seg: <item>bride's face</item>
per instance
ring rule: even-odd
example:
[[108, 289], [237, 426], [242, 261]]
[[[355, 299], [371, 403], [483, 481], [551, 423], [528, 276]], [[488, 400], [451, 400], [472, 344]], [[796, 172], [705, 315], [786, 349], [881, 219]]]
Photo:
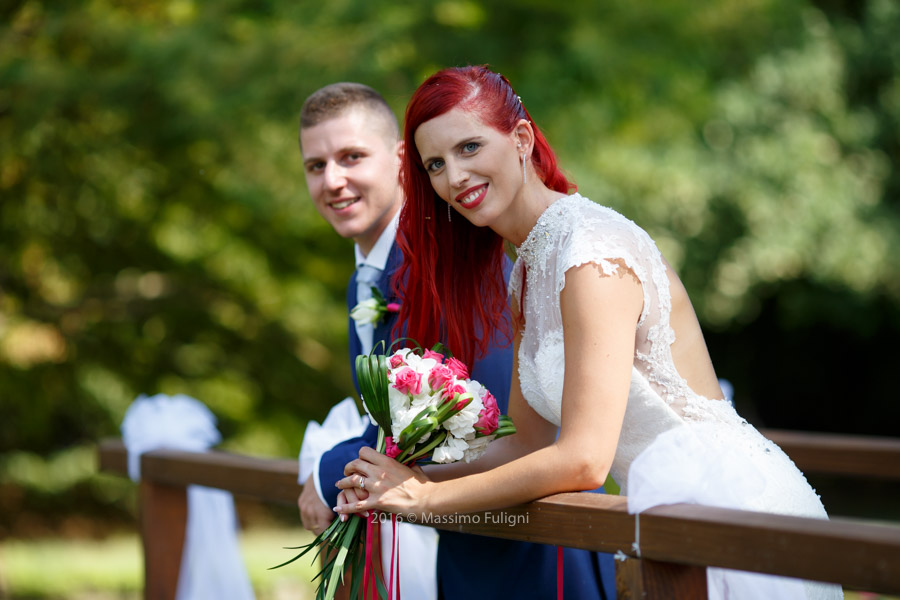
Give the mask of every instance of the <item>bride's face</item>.
[[491, 226], [507, 209], [522, 187], [521, 171], [515, 133], [504, 134], [483, 123], [475, 113], [456, 108], [420, 125], [414, 135], [416, 145], [435, 192], [468, 220], [478, 226]]

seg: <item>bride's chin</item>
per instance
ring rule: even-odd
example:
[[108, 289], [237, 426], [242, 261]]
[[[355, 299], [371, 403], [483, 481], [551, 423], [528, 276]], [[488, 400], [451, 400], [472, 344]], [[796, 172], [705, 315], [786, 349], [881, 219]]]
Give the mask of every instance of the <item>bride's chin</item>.
[[484, 211], [477, 211], [468, 213], [462, 212], [462, 216], [471, 224], [477, 227], [490, 227], [490, 219]]

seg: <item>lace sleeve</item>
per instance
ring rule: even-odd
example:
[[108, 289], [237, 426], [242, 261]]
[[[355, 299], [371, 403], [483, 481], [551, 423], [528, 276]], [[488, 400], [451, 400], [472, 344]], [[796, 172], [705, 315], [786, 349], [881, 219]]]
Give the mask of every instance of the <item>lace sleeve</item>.
[[557, 293], [561, 292], [565, 285], [565, 275], [568, 270], [589, 263], [597, 265], [605, 276], [616, 274], [622, 261], [637, 276], [642, 285], [644, 304], [638, 326], [642, 324], [646, 318], [648, 309], [651, 305], [651, 290], [656, 288], [651, 283], [649, 261], [654, 255], [658, 257], [659, 253], [655, 245], [646, 233], [631, 221], [611, 210], [594, 204], [593, 210], [580, 216], [575, 227], [563, 238], [557, 257], [556, 282]]

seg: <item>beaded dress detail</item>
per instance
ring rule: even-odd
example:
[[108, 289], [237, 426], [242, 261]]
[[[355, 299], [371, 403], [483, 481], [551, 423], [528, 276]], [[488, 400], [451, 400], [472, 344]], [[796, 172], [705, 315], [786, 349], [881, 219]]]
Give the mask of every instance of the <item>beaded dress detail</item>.
[[[519, 382], [526, 401], [540, 416], [560, 426], [565, 365], [560, 299], [567, 270], [587, 263], [596, 264], [603, 275], [614, 275], [623, 263], [641, 281], [644, 303], [636, 330], [634, 360], [628, 401], [611, 474], [629, 500], [629, 509], [634, 513], [659, 504], [684, 502], [819, 518], [828, 518], [820, 500], [791, 460], [775, 445], [739, 416], [726, 400], [711, 400], [693, 392], [677, 370], [670, 350], [676, 336], [670, 325], [671, 298], [665, 264], [655, 243], [644, 230], [617, 212], [576, 194], [559, 199], [545, 211], [520, 247], [509, 285], [510, 297], [520, 300], [524, 282], [524, 328], [519, 349]], [[784, 578], [709, 568], [710, 598], [842, 598], [841, 587]]]

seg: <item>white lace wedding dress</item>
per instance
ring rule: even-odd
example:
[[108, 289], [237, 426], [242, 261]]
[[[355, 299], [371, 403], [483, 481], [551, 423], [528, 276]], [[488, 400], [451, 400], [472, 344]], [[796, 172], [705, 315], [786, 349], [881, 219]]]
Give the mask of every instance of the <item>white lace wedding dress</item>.
[[[597, 264], [605, 274], [613, 274], [622, 260], [642, 283], [644, 302], [636, 333], [636, 347], [628, 402], [611, 474], [629, 500], [629, 510], [636, 513], [655, 505], [684, 502], [819, 518], [828, 518], [820, 500], [791, 460], [736, 413], [727, 401], [708, 399], [693, 392], [676, 369], [670, 349], [676, 337], [669, 323], [671, 304], [669, 284], [661, 254], [646, 232], [618, 213], [575, 194], [555, 201], [544, 213], [519, 249], [509, 288], [512, 298], [521, 298], [523, 273], [527, 273], [524, 307], [525, 325], [518, 356], [521, 389], [528, 403], [547, 421], [560, 425], [564, 364], [563, 332], [559, 301], [567, 270], [586, 263]], [[790, 598], [830, 599], [843, 597], [839, 586], [721, 569], [708, 569], [709, 598], [721, 599]]]

